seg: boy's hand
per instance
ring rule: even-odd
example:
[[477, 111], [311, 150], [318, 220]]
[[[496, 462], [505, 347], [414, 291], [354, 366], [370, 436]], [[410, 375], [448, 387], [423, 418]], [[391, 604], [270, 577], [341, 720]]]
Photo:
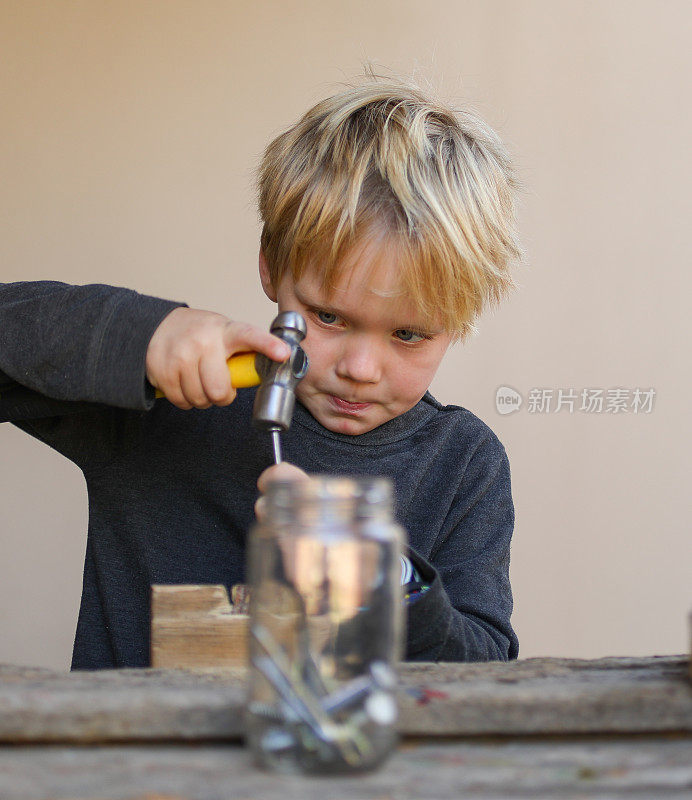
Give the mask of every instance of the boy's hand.
[[[284, 481], [309, 481], [310, 477], [304, 471], [292, 464], [285, 462], [279, 464], [273, 465], [264, 470], [260, 476], [257, 483], [258, 488], [261, 493], [265, 492], [271, 482], [279, 480]], [[259, 522], [264, 520], [266, 501], [261, 495], [255, 504], [255, 514]]]
[[234, 400], [237, 391], [232, 386], [226, 360], [235, 354], [252, 351], [262, 353], [276, 361], [283, 361], [290, 356], [290, 347], [277, 337], [252, 325], [232, 321], [220, 314], [208, 311], [179, 307], [168, 314], [155, 331], [149, 343], [146, 355], [146, 376], [151, 384], [162, 391], [170, 402], [181, 409], [208, 408], [212, 405], [225, 406]]

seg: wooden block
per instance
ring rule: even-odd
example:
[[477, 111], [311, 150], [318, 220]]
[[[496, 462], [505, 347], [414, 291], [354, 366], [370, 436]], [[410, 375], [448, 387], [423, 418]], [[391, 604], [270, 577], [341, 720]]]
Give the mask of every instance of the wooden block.
[[[151, 666], [155, 668], [197, 668], [246, 667], [248, 663], [248, 648], [249, 614], [238, 613], [238, 609], [248, 610], [249, 592], [247, 587], [239, 584], [233, 587], [232, 592], [235, 602], [231, 606], [225, 586], [219, 585], [152, 585], [151, 606]], [[264, 601], [265, 613], [272, 616], [271, 625], [278, 642], [291, 656], [298, 644], [296, 633], [299, 628], [291, 597], [280, 584], [267, 585]], [[331, 623], [328, 615], [311, 617], [307, 620], [313, 652], [320, 652], [331, 632]]]
[[223, 585], [153, 585], [151, 597], [151, 666], [159, 668], [169, 667], [182, 668], [210, 668], [246, 666], [248, 658], [247, 638], [249, 617], [245, 614], [234, 614], [226, 590]]

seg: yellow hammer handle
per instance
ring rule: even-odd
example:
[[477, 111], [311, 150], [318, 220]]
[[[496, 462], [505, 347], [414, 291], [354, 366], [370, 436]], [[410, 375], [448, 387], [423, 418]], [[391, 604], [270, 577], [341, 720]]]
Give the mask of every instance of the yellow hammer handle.
[[[261, 382], [261, 378], [257, 371], [255, 361], [257, 353], [249, 352], [235, 355], [228, 359], [227, 363], [231, 379], [231, 383], [234, 388], [246, 388], [259, 385]], [[158, 388], [155, 395], [157, 399], [165, 396]]]

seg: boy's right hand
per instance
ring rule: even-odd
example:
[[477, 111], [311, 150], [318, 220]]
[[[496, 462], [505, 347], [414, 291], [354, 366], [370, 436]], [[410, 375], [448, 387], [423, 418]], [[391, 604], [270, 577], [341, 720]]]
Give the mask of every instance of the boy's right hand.
[[179, 307], [168, 314], [155, 331], [148, 345], [146, 356], [146, 377], [153, 386], [162, 391], [168, 400], [177, 407], [186, 410], [193, 408], [207, 409], [212, 405], [225, 406], [234, 400], [236, 392], [232, 385], [226, 359], [241, 352], [259, 352], [276, 361], [282, 361], [290, 356], [290, 347], [279, 338], [253, 325], [233, 321], [215, 312]]

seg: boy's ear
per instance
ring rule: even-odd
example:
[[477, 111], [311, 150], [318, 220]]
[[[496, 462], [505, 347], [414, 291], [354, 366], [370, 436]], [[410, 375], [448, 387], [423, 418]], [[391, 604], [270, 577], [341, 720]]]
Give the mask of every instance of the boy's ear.
[[259, 255], [259, 271], [261, 283], [266, 296], [273, 302], [277, 302], [277, 296], [275, 288], [271, 279], [269, 269], [262, 248], [260, 248]]

